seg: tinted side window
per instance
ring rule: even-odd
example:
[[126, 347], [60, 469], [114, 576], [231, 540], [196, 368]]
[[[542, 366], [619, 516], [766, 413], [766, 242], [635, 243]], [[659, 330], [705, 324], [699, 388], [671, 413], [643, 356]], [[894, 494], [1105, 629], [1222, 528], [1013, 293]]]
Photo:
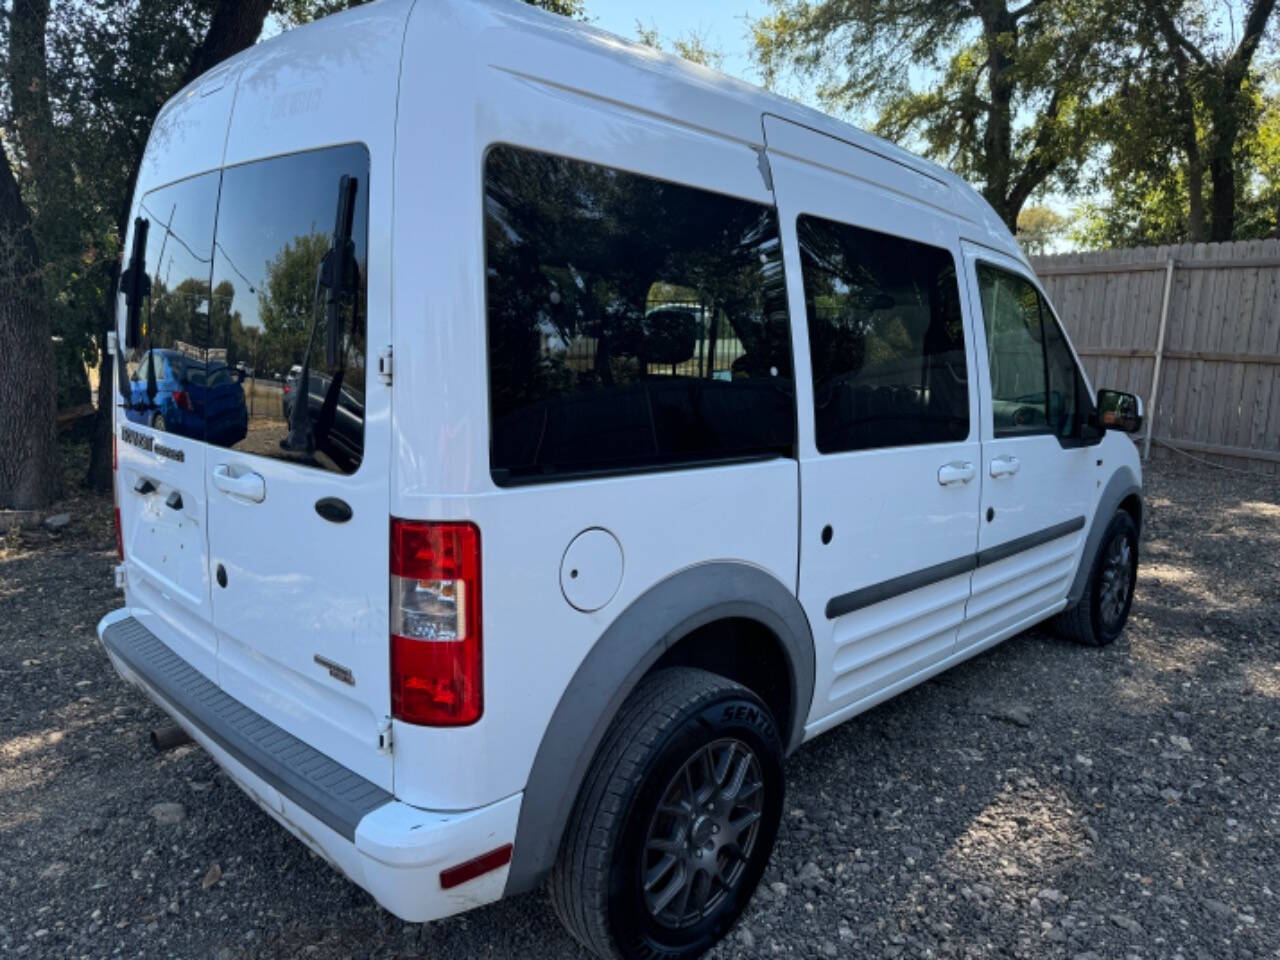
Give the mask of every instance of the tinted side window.
[[[209, 443], [343, 473], [356, 471], [363, 457], [366, 360], [366, 298], [369, 156], [364, 145], [347, 145], [269, 159], [224, 170], [213, 265], [213, 307], [207, 377], [202, 385]], [[356, 181], [352, 233], [355, 269], [338, 303], [341, 337], [335, 365], [326, 361], [327, 289], [318, 284], [320, 265], [332, 247], [342, 176]], [[308, 383], [287, 379], [291, 368], [309, 357]], [[292, 423], [295, 404], [306, 404]]]
[[485, 169], [485, 223], [492, 474], [498, 484], [792, 452], [795, 426], [790, 335], [776, 212], [771, 207], [574, 160], [499, 145], [488, 152]]
[[1049, 424], [1059, 437], [1074, 437], [1080, 424], [1083, 396], [1086, 392], [1068, 344], [1057, 322], [1043, 298], [1038, 298], [1045, 338]]
[[203, 374], [209, 336], [210, 282], [214, 218], [218, 199], [218, 173], [209, 173], [154, 190], [141, 199], [137, 215], [149, 221], [145, 266], [151, 280], [151, 293], [141, 304], [140, 341], [125, 357], [130, 380], [130, 400], [124, 412], [127, 420], [196, 440], [204, 438], [204, 421], [191, 380]]
[[822, 453], [964, 440], [970, 428], [964, 328], [954, 259], [947, 250], [811, 216], [800, 216], [798, 223], [814, 382], [816, 442]]
[[994, 427], [996, 437], [1046, 432], [1048, 428], [1047, 384], [1042, 327], [1037, 292], [1032, 284], [1025, 279], [985, 264], [979, 264], [977, 270], [988, 345]]
[[1063, 333], [1046, 302], [1027, 279], [980, 262], [977, 269], [990, 361], [994, 431], [996, 437], [1049, 432], [1063, 438], [1076, 437], [1089, 407], [1088, 394]]

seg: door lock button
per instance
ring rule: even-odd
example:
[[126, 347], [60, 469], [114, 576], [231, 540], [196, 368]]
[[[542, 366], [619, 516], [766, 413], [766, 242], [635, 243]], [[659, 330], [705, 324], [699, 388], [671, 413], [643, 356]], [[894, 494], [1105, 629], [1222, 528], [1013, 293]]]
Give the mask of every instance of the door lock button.
[[219, 586], [223, 588], [227, 587], [227, 576], [225, 568], [220, 562], [216, 569], [216, 580]]

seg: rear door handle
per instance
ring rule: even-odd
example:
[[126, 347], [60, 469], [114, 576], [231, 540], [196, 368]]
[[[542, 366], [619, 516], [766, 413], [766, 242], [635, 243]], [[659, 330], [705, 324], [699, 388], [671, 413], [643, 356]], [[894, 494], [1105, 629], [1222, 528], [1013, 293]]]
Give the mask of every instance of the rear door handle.
[[938, 481], [940, 485], [949, 486], [968, 483], [974, 478], [976, 471], [973, 463], [966, 461], [957, 461], [941, 466], [938, 471]]
[[1016, 457], [1008, 456], [1000, 456], [992, 459], [990, 463], [990, 473], [991, 477], [996, 478], [1015, 475], [1020, 469], [1020, 462]]
[[234, 498], [248, 502], [260, 503], [265, 500], [265, 480], [260, 474], [227, 464], [219, 464], [213, 472], [213, 483], [216, 488]]
[[133, 487], [134, 492], [140, 495], [145, 496], [155, 492], [157, 488], [156, 484], [148, 478], [144, 477], [139, 477]]

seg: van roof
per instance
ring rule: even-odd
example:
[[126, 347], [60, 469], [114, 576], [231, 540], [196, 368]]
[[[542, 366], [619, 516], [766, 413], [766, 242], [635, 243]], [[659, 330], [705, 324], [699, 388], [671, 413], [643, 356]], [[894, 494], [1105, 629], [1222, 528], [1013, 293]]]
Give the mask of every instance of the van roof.
[[[403, 24], [418, 5], [417, 17], [443, 18], [467, 35], [477, 37], [485, 65], [576, 93], [617, 103], [754, 146], [763, 146], [762, 114], [770, 114], [849, 143], [948, 186], [953, 202], [950, 212], [960, 221], [965, 237], [1027, 262], [1010, 231], [984, 198], [957, 174], [852, 125], [738, 79], [613, 34], [587, 23], [559, 16], [517, 0], [380, 0], [289, 31], [253, 46], [210, 73], [233, 70], [261, 59], [297, 56], [303, 59], [320, 31], [343, 30], [346, 18], [378, 16]], [[402, 49], [387, 49], [385, 56], [393, 60], [430, 56], [434, 31], [409, 31]], [[185, 89], [169, 105], [184, 100]]]

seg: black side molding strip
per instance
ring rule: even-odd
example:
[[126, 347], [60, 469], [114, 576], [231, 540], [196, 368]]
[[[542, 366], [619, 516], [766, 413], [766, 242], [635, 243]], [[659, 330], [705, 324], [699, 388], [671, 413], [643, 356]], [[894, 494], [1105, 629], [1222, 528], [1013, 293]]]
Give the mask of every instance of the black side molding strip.
[[978, 566], [975, 554], [946, 562], [875, 584], [835, 597], [828, 601], [825, 610], [826, 618], [832, 619], [953, 577], [971, 572]]
[[102, 634], [103, 644], [120, 659], [161, 699], [159, 706], [179, 714], [287, 798], [350, 841], [354, 841], [356, 827], [365, 815], [394, 799], [391, 794], [304, 743], [225, 693], [169, 648], [136, 619], [130, 617], [109, 625]]
[[977, 555], [977, 566], [980, 567], [992, 564], [1021, 552], [1034, 548], [1080, 530], [1085, 526], [1086, 520], [1084, 515], [1064, 522], [1042, 530], [981, 551]]
[[825, 614], [828, 619], [833, 619], [895, 597], [974, 570], [1060, 538], [1083, 528], [1087, 520], [1082, 516], [987, 549], [976, 554], [945, 562], [834, 597], [826, 605]]

